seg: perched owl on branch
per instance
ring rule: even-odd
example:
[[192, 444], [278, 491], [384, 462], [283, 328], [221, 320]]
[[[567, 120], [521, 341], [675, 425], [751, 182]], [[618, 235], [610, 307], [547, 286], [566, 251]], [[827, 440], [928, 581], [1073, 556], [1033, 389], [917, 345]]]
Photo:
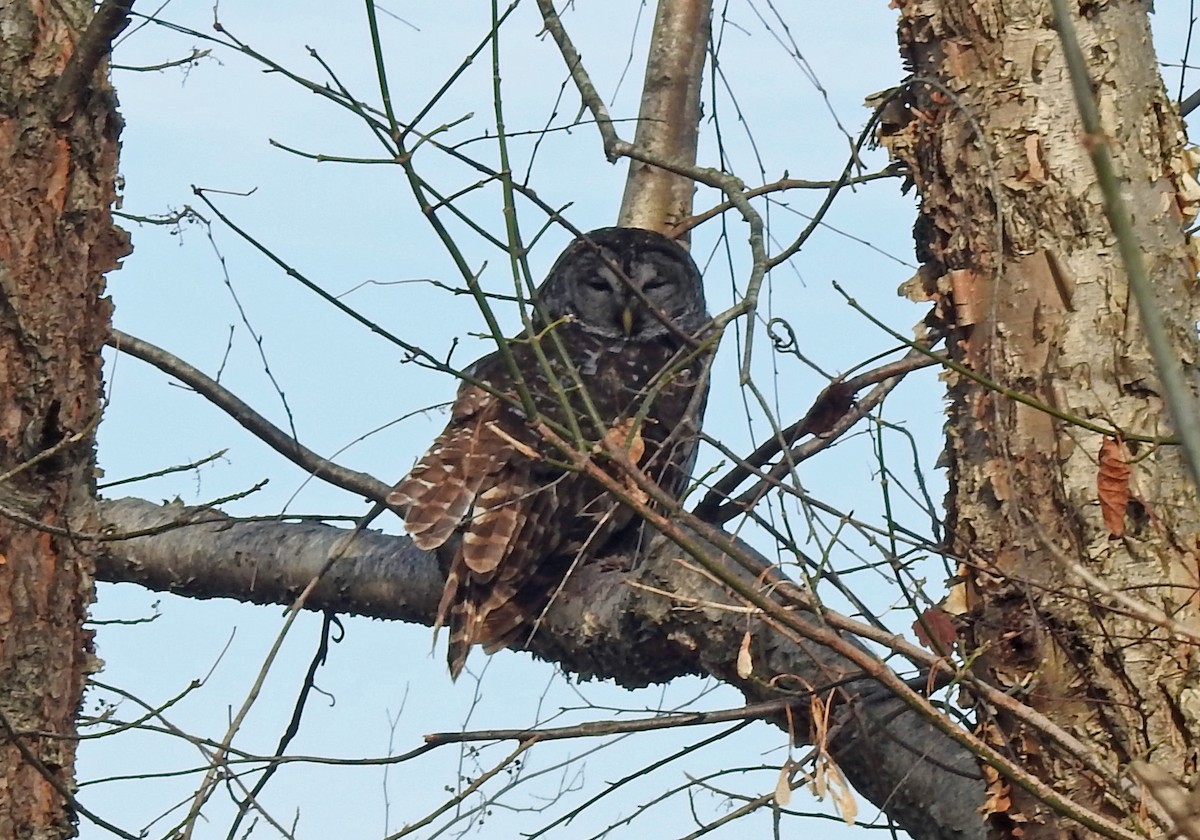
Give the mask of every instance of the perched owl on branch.
[[684, 490], [694, 458], [696, 438], [707, 392], [706, 379], [711, 349], [704, 336], [708, 322], [699, 270], [685, 249], [659, 233], [635, 228], [604, 228], [583, 235], [566, 248], [535, 295], [531, 330], [507, 341], [509, 360], [498, 350], [472, 364], [459, 390], [446, 428], [387, 500], [404, 515], [406, 529], [419, 548], [432, 551], [459, 535], [434, 628], [450, 627], [448, 661], [452, 677], [459, 676], [471, 646], [481, 643], [488, 652], [530, 638], [544, 609], [575, 563], [637, 548], [642, 526], [634, 511], [582, 472], [569, 468], [570, 457], [540, 433], [523, 406], [532, 401], [538, 418], [619, 480], [626, 481], [598, 443], [618, 441], [641, 470], [674, 498]]

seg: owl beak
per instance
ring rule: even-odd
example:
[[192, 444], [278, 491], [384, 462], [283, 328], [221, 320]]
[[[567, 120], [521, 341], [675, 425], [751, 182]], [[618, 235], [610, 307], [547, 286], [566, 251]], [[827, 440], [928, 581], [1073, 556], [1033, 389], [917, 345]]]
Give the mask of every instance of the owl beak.
[[634, 323], [634, 315], [632, 305], [628, 305], [621, 311], [621, 325], [626, 338], [632, 334]]

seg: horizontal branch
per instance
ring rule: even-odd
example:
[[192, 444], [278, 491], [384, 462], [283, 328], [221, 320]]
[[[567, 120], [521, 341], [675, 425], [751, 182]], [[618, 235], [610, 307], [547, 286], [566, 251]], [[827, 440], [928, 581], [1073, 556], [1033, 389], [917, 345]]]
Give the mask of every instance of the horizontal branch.
[[[740, 689], [750, 704], [781, 699], [780, 684], [816, 690], [837, 685], [848, 700], [836, 709], [842, 732], [828, 748], [857, 789], [906, 826], [922, 826], [921, 837], [982, 837], [977, 810], [985, 794], [974, 757], [933, 727], [849, 661], [825, 646], [793, 641], [767, 622], [719, 605], [735, 603], [725, 588], [689, 564], [678, 562], [679, 548], [658, 536], [634, 573], [619, 572], [612, 564], [586, 564], [572, 575], [526, 648], [584, 678], [609, 678], [631, 688], [690, 674], [708, 674]], [[315, 523], [256, 522], [213, 519], [120, 543], [106, 543], [97, 563], [98, 580], [133, 583], [190, 597], [229, 597], [260, 604], [290, 604], [344, 540], [347, 530]], [[433, 555], [415, 549], [407, 538], [363, 531], [308, 598], [307, 608], [432, 625], [445, 576]], [[100, 503], [99, 515], [105, 525], [125, 532], [167, 525], [191, 514], [188, 508], [128, 498]], [[753, 635], [753, 674], [738, 674], [738, 654], [748, 628]], [[809, 735], [803, 728], [792, 733], [801, 741]]]

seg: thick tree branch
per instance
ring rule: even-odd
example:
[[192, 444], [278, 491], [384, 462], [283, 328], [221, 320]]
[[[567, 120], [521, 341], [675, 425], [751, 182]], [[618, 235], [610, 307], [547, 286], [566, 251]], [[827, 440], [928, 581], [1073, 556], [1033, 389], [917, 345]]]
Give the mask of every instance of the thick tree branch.
[[[840, 731], [829, 748], [856, 788], [922, 839], [982, 837], [978, 811], [985, 795], [972, 754], [940, 733], [847, 660], [826, 647], [793, 641], [767, 622], [721, 604], [739, 606], [721, 585], [679, 560], [679, 549], [660, 537], [632, 576], [641, 586], [630, 586], [630, 576], [597, 563], [578, 569], [553, 605], [527, 649], [585, 677], [610, 678], [632, 687], [688, 674], [709, 674], [739, 688], [752, 703], [815, 690], [827, 699], [837, 686], [847, 701], [837, 706]], [[244, 523], [228, 520], [191, 525], [154, 536], [104, 546], [108, 553], [97, 560], [97, 578], [113, 582], [132, 582], [193, 597], [230, 597], [249, 602], [287, 604], [313, 578], [346, 531], [313, 523]], [[310, 596], [307, 607], [431, 625], [444, 579], [435, 556], [415, 550], [408, 539], [364, 531]], [[185, 508], [125, 499], [102, 503], [100, 515], [112, 527], [127, 531], [172, 522], [188, 512]], [[747, 628], [753, 633], [754, 675], [737, 674], [737, 654]]]
[[[711, 0], [660, 0], [653, 29], [634, 144], [683, 163], [695, 166], [701, 113], [700, 100], [702, 73], [709, 44], [712, 11]], [[681, 223], [691, 215], [695, 184], [691, 179], [637, 160], [631, 160], [619, 217], [619, 224], [665, 231]]]

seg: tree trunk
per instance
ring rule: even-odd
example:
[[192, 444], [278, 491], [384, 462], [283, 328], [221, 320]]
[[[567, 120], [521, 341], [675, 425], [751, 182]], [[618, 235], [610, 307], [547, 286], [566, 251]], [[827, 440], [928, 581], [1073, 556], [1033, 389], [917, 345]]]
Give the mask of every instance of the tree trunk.
[[[1187, 781], [1196, 771], [1194, 733], [1200, 730], [1196, 647], [1114, 605], [1109, 593], [1087, 587], [1076, 568], [1193, 628], [1200, 542], [1200, 506], [1177, 446], [1133, 441], [1172, 434], [1157, 373], [1149, 355], [1088, 154], [1087, 143], [1108, 142], [1172, 339], [1190, 382], [1196, 382], [1195, 250], [1182, 231], [1196, 190], [1182, 159], [1182, 126], [1158, 75], [1144, 2], [1070, 3], [1104, 124], [1105, 137], [1084, 138], [1049, 0], [910, 0], [899, 3], [901, 52], [917, 76], [905, 90], [905, 108], [886, 108], [882, 139], [910, 168], [923, 202], [914, 237], [923, 267], [909, 287], [912, 296], [935, 301], [934, 317], [950, 327], [949, 355], [971, 371], [1043, 403], [1043, 409], [1023, 404], [949, 370], [947, 533], [967, 591], [966, 639], [976, 670], [1093, 747], [1100, 764], [1113, 772], [1107, 784], [1043, 735], [994, 710], [979, 708], [978, 731], [1070, 799], [1129, 827], [1143, 825], [1111, 781], [1131, 759], [1148, 759]], [[994, 836], [1053, 837], [1092, 835], [992, 773], [990, 820]], [[1076, 419], [1121, 432], [1105, 453], [1132, 458], [1132, 501], [1122, 510], [1118, 463], [1107, 524], [1096, 489], [1104, 434], [1079, 426]]]
[[111, 222], [120, 125], [111, 88], [95, 67], [109, 40], [88, 58], [77, 46], [92, 9], [91, 1], [50, 4], [0, 3], [0, 245], [0, 474], [0, 502], [5, 514], [0, 520], [0, 838], [61, 838], [75, 835], [74, 813], [67, 795], [73, 788], [74, 732], [85, 676], [92, 667], [91, 639], [81, 625], [92, 596], [91, 562], [86, 545], [54, 533], [89, 527], [94, 465], [93, 433], [101, 398], [101, 348], [108, 333], [111, 306], [103, 294], [103, 276], [127, 250], [127, 239]]

